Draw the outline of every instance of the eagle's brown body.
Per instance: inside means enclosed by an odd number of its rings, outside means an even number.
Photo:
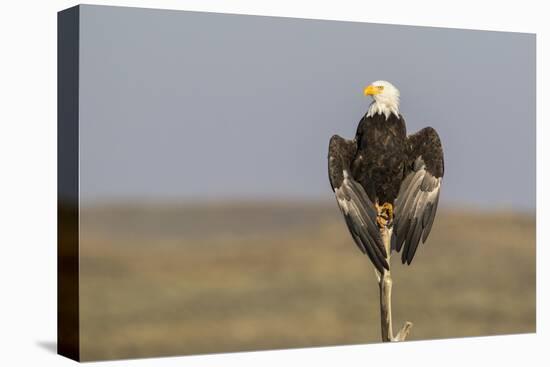
[[[351,173],[355,180],[361,184],[372,202],[380,204],[388,203],[393,204],[397,197],[404,174],[404,169],[407,158],[407,140],[405,123],[401,116],[397,117],[393,114],[386,120],[384,115],[378,114],[371,117],[363,117],[358,126],[355,140],[357,144],[357,153],[351,164]]]
[[[402,261],[410,264],[420,241],[424,242],[429,234],[435,215],[439,198],[440,182],[444,172],[442,147],[438,136],[433,128],[427,127],[407,137],[405,121],[401,115],[391,114],[387,117],[383,114],[375,114],[371,116],[365,115],[359,123],[354,140],[347,140],[336,135],[331,138],[329,145],[329,178],[351,234],[360,249],[369,256],[379,271],[388,267],[387,261],[388,255],[378,233],[380,209],[381,205],[390,208],[390,217],[385,223],[393,229],[392,250],[400,251],[403,246]]]

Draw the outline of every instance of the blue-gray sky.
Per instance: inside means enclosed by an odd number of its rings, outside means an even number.
[[[525,34],[387,25],[98,6],[81,7],[80,94],[80,187],[82,200],[158,199],[173,200],[230,198],[331,198],[326,159],[328,140],[333,133],[352,138],[358,122],[371,101],[362,95],[362,88],[374,80],[386,79],[401,90],[401,109],[410,133],[430,124],[438,131],[444,145],[446,169],[442,194],[443,205],[535,208],[535,35]]]

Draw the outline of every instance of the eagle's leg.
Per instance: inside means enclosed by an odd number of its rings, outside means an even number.
[[[393,221],[393,205],[390,203],[385,202],[382,206],[377,203],[375,204],[377,211],[378,215],[377,216],[377,221],[379,228],[390,228]]]
[[[391,271],[383,268],[383,273],[377,276],[379,284],[380,296],[381,326],[382,342],[401,341],[405,340],[409,333],[412,326],[412,322],[406,322],[402,329],[398,332],[396,336],[393,335],[391,304],[392,284]],[[391,243],[393,215],[393,206],[389,203],[385,203],[380,206],[376,203],[376,208],[378,212],[377,221],[382,239],[386,250],[387,256],[386,260],[391,269],[390,259],[391,249]]]

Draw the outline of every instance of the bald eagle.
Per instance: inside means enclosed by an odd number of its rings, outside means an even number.
[[[371,96],[373,100],[365,115],[360,120],[354,140],[347,140],[337,135],[332,136],[329,143],[328,166],[330,183],[350,233],[360,250],[369,257],[376,269],[381,273],[389,269],[389,256],[392,251],[401,252],[401,259],[403,264],[412,262],[420,241],[426,242],[434,221],[440,194],[441,182],[444,172],[443,150],[438,134],[433,128],[427,127],[407,137],[405,121],[399,110],[399,90],[388,81],[376,81],[364,89],[365,96]],[[385,245],[381,235],[381,228],[389,229],[390,246]]]

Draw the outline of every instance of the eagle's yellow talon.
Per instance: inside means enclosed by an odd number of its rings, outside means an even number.
[[[380,206],[377,202],[375,205],[378,214],[377,217],[377,222],[380,227],[385,227],[389,225],[393,219],[393,205],[387,202]]]

